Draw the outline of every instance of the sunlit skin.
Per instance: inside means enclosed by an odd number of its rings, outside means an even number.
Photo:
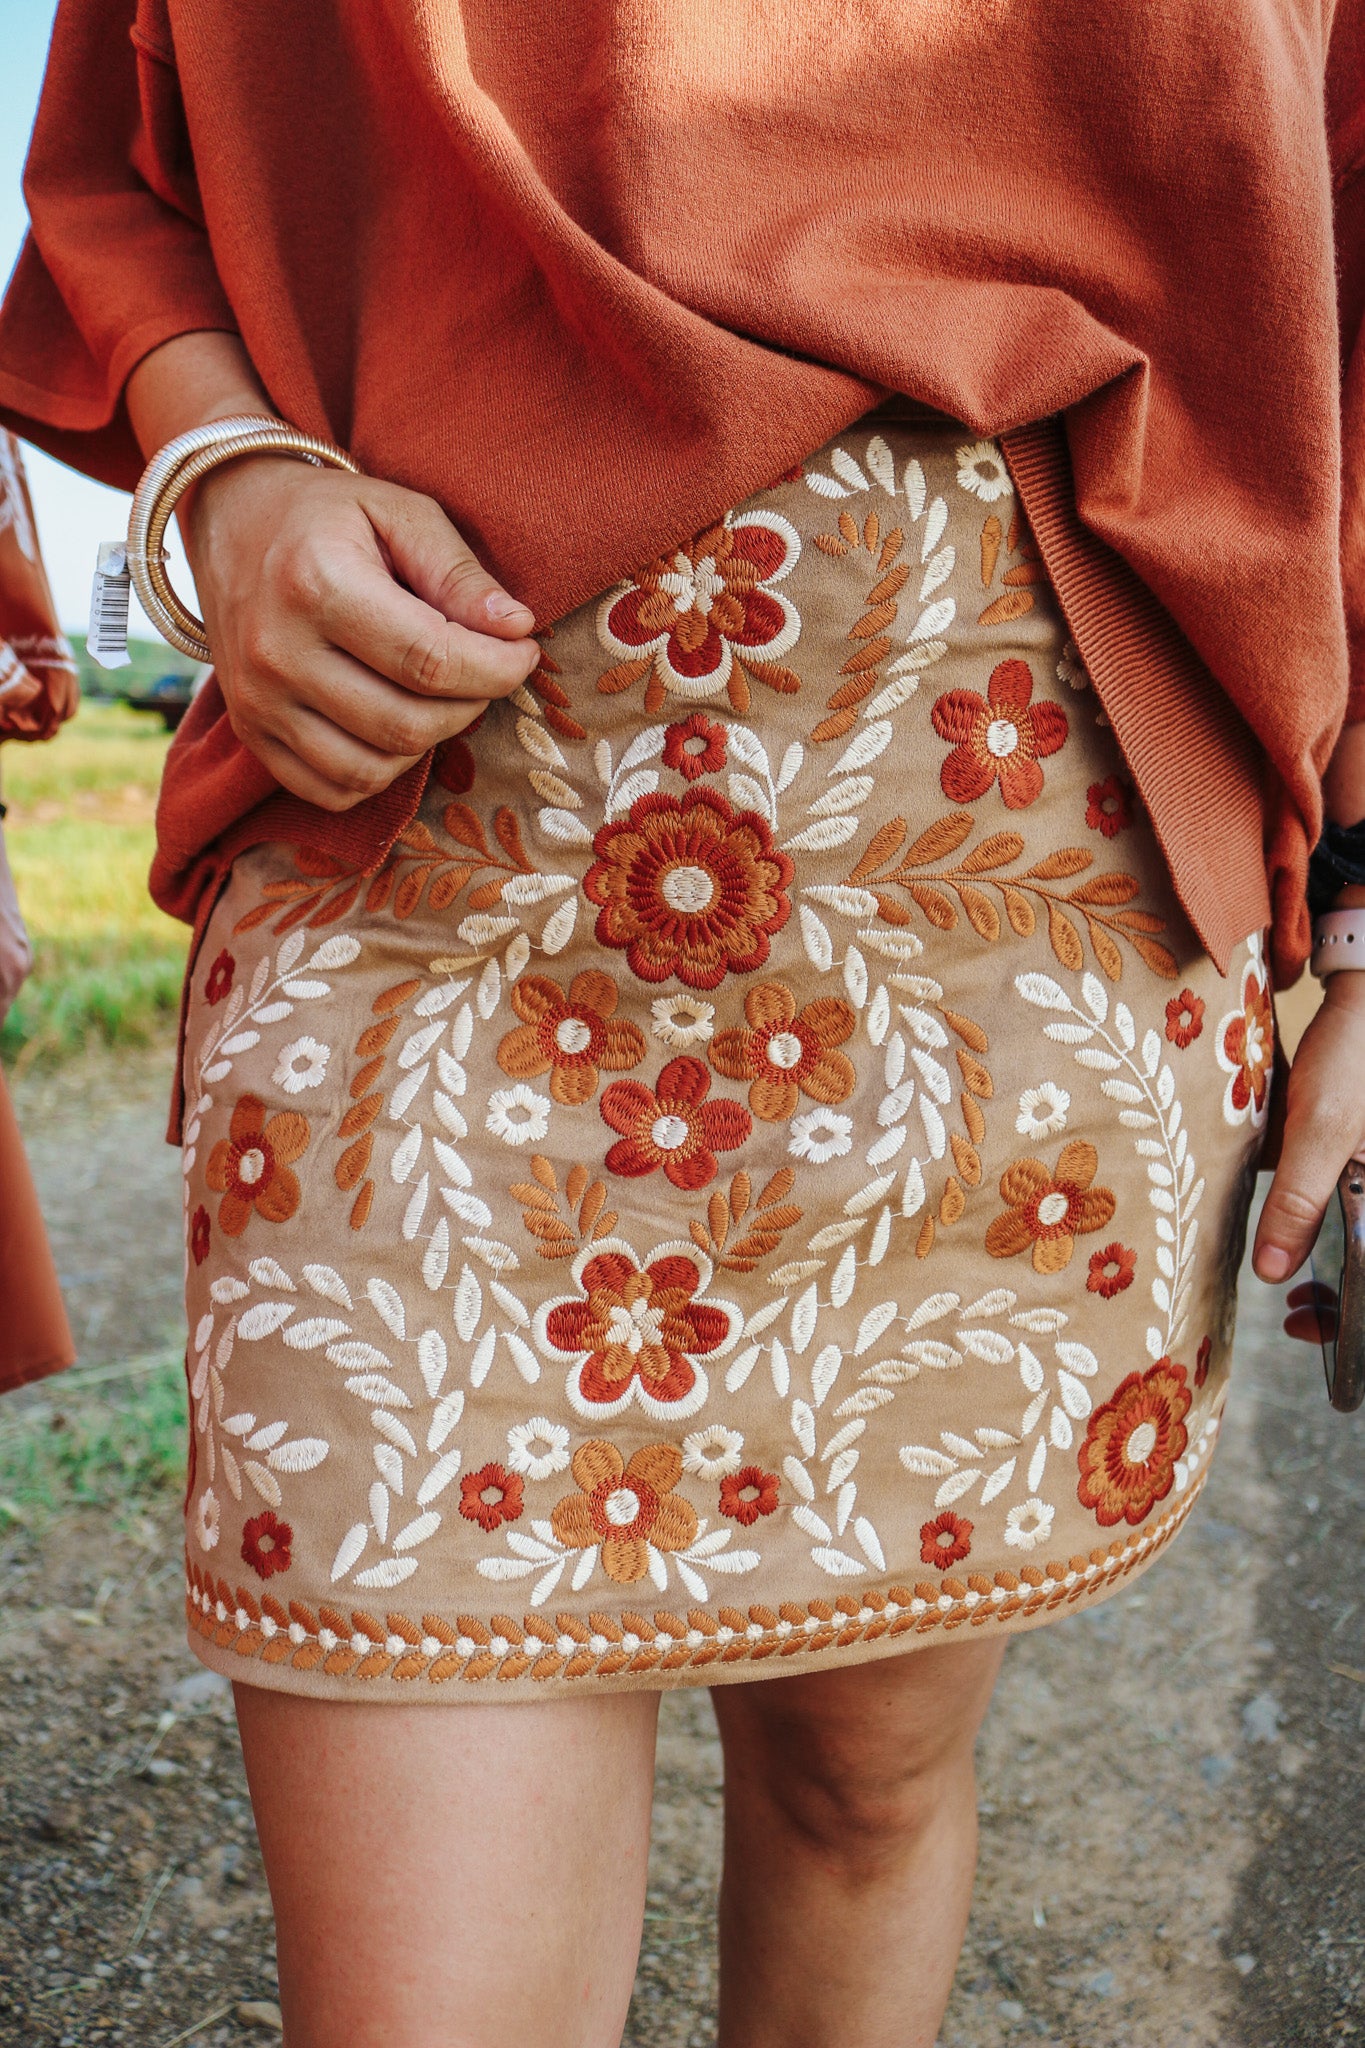
[[[287,2048],[483,2048],[494,2039],[527,2048],[617,2048],[633,1983],[643,1914],[658,1694],[462,1708],[343,1704],[238,1685],[238,1718],[275,1911]],[[975,1638],[833,1671],[718,1688],[715,1696],[727,1768],[719,2048],[933,2047],[968,1912],[976,1851],[973,1749],[1004,1649]],[[275,458],[250,458],[212,473],[181,507],[182,526],[232,727],[286,789],[333,812],[353,807],[524,681],[537,661],[532,614],[485,572],[437,505],[412,491]],[[1253,1263],[1262,1280],[1280,1284],[1304,1262],[1342,1166],[1365,1142],[1365,973],[1336,975],[1293,1063],[1283,1149],[1257,1232]],[[145,452],[212,418],[272,410],[236,337],[205,332],[178,337],[144,358],[128,383],[129,412]],[[1365,816],[1365,726],[1344,733],[1326,781],[1330,815],[1345,824]]]

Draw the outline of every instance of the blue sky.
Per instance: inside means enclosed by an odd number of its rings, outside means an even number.
[[[128,500],[25,447],[40,537],[62,624],[68,629],[84,630],[96,549],[101,540],[120,536],[126,529]],[[55,0],[0,0],[0,44],[5,56],[0,68],[0,276],[9,276],[27,225],[19,179],[40,89]],[[134,624],[133,631],[151,632],[150,626]]]

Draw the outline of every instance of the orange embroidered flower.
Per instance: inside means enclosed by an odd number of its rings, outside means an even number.
[[[682,1473],[682,1453],[672,1444],[657,1443],[637,1449],[627,1465],[614,1445],[601,1439],[582,1443],[574,1453],[571,1470],[580,1492],[562,1498],[551,1514],[552,1531],[561,1543],[578,1550],[600,1545],[601,1562],[609,1578],[619,1584],[633,1584],[646,1577],[651,1551],[672,1552],[687,1548],[698,1534],[698,1518],[693,1508],[673,1492]]]
[[[1091,1186],[1099,1162],[1095,1148],[1087,1141],[1071,1141],[1062,1148],[1055,1173],[1033,1157],[1015,1161],[1000,1180],[1000,1195],[1009,1207],[987,1229],[985,1245],[992,1257],[1012,1257],[1032,1247],[1032,1264],[1039,1275],[1053,1275],[1064,1269],[1071,1259],[1076,1236],[1102,1229],[1113,1217],[1117,1203],[1111,1190]]]
[[[771,585],[787,576],[799,558],[801,543],[795,528],[778,513],[747,514],[703,530],[687,545],[639,570],[627,586],[604,599],[598,611],[599,637],[619,664],[598,682],[609,693],[626,688],[650,673],[645,710],[660,710],[668,694],[700,701],[727,689],[737,709],[748,708],[742,670],[751,669],[774,687],[787,692],[799,687],[796,677],[774,665],[800,638],[800,618],[794,605]]]
[[[549,1301],[536,1313],[535,1334],[542,1348],[573,1360],[568,1383],[569,1398],[581,1413],[619,1411],[635,1396],[646,1409],[662,1416],[691,1413],[704,1402],[708,1383],[697,1361],[730,1348],[744,1318],[733,1304],[696,1299],[711,1279],[711,1263],[693,1248],[664,1246],[643,1270],[627,1246],[609,1239],[575,1261],[574,1278],[583,1294]]]
[[[1166,1003],[1165,1037],[1179,1049],[1185,1049],[1202,1034],[1205,1005],[1203,1000],[1187,988]]]
[[[197,1206],[191,1219],[190,1238],[190,1248],[196,1267],[201,1265],[208,1254],[211,1241],[211,1223],[207,1209],[202,1204]]]
[[[929,1566],[946,1567],[961,1561],[969,1555],[974,1525],[949,1511],[922,1525],[920,1532],[922,1562]]]
[[[711,1061],[720,1073],[733,1080],[751,1079],[748,1101],[755,1115],[770,1123],[787,1119],[796,1111],[801,1093],[826,1106],[844,1101],[852,1093],[857,1077],[851,1061],[836,1049],[854,1034],[857,1015],[842,998],[821,997],[799,1009],[791,990],[779,983],[763,983],[747,991],[744,1008],[750,1029],[735,1027],[719,1032],[711,1048]]]
[[[1274,1049],[1274,1024],[1271,998],[1256,949],[1244,972],[1240,1008],[1223,1017],[1218,1026],[1216,1051],[1219,1066],[1230,1076],[1224,1095],[1224,1116],[1229,1123],[1236,1124],[1249,1119],[1257,1127],[1265,1120]]]
[[[720,1489],[719,1512],[746,1527],[752,1526],[760,1516],[768,1516],[775,1512],[779,1504],[780,1481],[777,1474],[765,1472],[760,1466],[751,1465],[723,1478]]]
[[[679,1189],[696,1190],[708,1185],[719,1171],[715,1152],[735,1150],[747,1140],[753,1123],[743,1107],[729,1100],[706,1101],[712,1078],[703,1063],[686,1055],[670,1060],[660,1072],[654,1091],[638,1081],[618,1081],[603,1092],[600,1115],[621,1137],[605,1154],[606,1169],[621,1176],[642,1177],[662,1167],[666,1178]]]
[[[786,925],[791,908],[787,890],[795,871],[790,857],[774,847],[769,826],[756,812],[737,812],[714,790],[697,788],[678,799],[656,793],[636,799],[626,820],[604,826],[593,841],[597,859],[584,878],[584,893],[599,909],[595,933],[599,944],[625,950],[632,973],[649,984],[677,977],[689,988],[711,990],[731,972],[750,972],[768,959],[771,935]]]
[[[1135,1276],[1136,1252],[1116,1241],[1090,1256],[1086,1290],[1111,1300],[1131,1284]]]
[[[512,987],[510,1003],[523,1024],[503,1038],[496,1055],[501,1069],[518,1080],[528,1080],[550,1071],[549,1092],[556,1101],[570,1107],[590,1100],[598,1085],[600,1068],[618,1072],[636,1066],[647,1052],[644,1036],[634,1023],[614,1016],[619,1000],[616,982],[601,970],[585,970],[574,977],[566,994],[552,979],[536,974],[523,975]]]
[[[1003,803],[1011,809],[1029,806],[1043,791],[1043,775],[1038,761],[1057,752],[1068,737],[1069,723],[1061,708],[1047,701],[1032,705],[1033,680],[1027,663],[1017,658],[999,663],[991,675],[986,698],[973,691],[957,689],[940,696],[932,707],[932,724],[941,737],[956,744],[941,768],[941,786],[948,799],[959,803],[976,802],[998,780]]]
[[[484,1533],[493,1533],[502,1522],[516,1521],[523,1512],[523,1479],[507,1472],[499,1463],[491,1462],[476,1471],[462,1476],[459,1512],[463,1518],[477,1523]]]
[[[1206,1384],[1210,1366],[1212,1346],[1211,1337],[1206,1334],[1198,1346],[1194,1376],[1194,1385],[1196,1389],[1201,1388]]]
[[[694,712],[686,720],[667,726],[662,757],[665,765],[691,782],[703,775],[719,773],[726,766],[727,752],[725,728],[708,720],[702,712]]]
[[[235,975],[235,957],[224,948],[217,956],[210,967],[206,977],[204,993],[206,1002],[211,1006],[216,1006],[224,1000],[232,988]]]
[[[293,1533],[291,1526],[278,1520],[272,1512],[267,1511],[248,1520],[244,1525],[241,1552],[244,1562],[263,1580],[290,1568]]]
[[[1184,1367],[1163,1356],[1146,1374],[1130,1373],[1121,1383],[1110,1400],[1093,1412],[1078,1457],[1080,1475],[1078,1498],[1106,1528],[1124,1520],[1135,1526],[1172,1490],[1176,1462],[1183,1454],[1189,1441],[1184,1419],[1192,1405]]]
[[[254,1209],[266,1222],[281,1223],[294,1216],[300,1197],[299,1182],[291,1167],[309,1146],[309,1121],[297,1111],[283,1111],[266,1121],[264,1104],[252,1094],[241,1096],[231,1116],[229,1139],[218,1141],[208,1159],[205,1178],[209,1189],[222,1195],[217,1221],[226,1235],[235,1237],[244,1231]]]
[[[1112,775],[1089,786],[1087,793],[1086,823],[1091,830],[1098,829],[1105,838],[1112,838],[1132,823],[1133,786],[1119,775]]]

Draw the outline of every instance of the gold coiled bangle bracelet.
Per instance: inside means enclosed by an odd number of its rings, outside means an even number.
[[[132,500],[126,547],[127,572],[145,612],[165,640],[181,652],[204,663],[212,660],[203,622],[178,598],[167,575],[163,536],[182,493],[215,467],[251,454],[289,454],[314,465],[360,473],[351,458],[332,444],[268,416],[241,416],[209,422],[172,440],[150,460]]]

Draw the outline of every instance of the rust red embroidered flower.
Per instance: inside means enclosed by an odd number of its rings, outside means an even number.
[[[935,731],[955,745],[939,771],[942,789],[949,800],[963,804],[980,800],[997,780],[1004,805],[1020,809],[1034,802],[1044,789],[1040,760],[1057,752],[1067,740],[1069,725],[1063,709],[1047,701],[1032,704],[1033,682],[1027,663],[1017,658],[998,663],[991,676],[986,697],[960,688],[938,697],[931,714]]]
[[[759,1465],[749,1465],[723,1478],[720,1488],[719,1512],[746,1527],[752,1526],[760,1516],[768,1516],[775,1512],[779,1504],[780,1483],[778,1475],[764,1471]]]
[[[727,753],[725,728],[708,720],[702,712],[694,712],[686,720],[672,724],[666,729],[663,752],[663,763],[690,782],[704,775],[718,773],[726,767]]]
[[[615,1017],[620,995],[613,978],[600,970],[590,969],[575,975],[566,992],[550,978],[534,974],[523,975],[511,989],[511,1006],[524,1023],[504,1037],[496,1054],[501,1069],[518,1080],[528,1080],[550,1072],[549,1092],[556,1101],[570,1107],[590,1100],[597,1088],[600,1068],[618,1072],[637,1065],[647,1052],[645,1036],[633,1022]]]
[[[626,1463],[616,1446],[601,1439],[579,1444],[570,1466],[579,1491],[560,1500],[550,1517],[553,1533],[560,1542],[576,1550],[599,1546],[602,1565],[609,1578],[619,1584],[634,1584],[645,1577],[649,1569],[651,1548],[664,1553],[686,1549],[699,1533],[697,1512],[674,1492],[683,1470],[682,1453],[672,1444],[657,1443],[641,1447]]]
[[[232,1113],[228,1138],[214,1145],[205,1173],[207,1188],[223,1196],[218,1212],[219,1227],[231,1238],[243,1233],[254,1209],[266,1222],[281,1223],[293,1216],[299,1204],[300,1187],[291,1165],[307,1148],[311,1134],[308,1120],[297,1111],[282,1111],[266,1121],[264,1104],[252,1094],[242,1095]]]
[[[705,1399],[708,1384],[698,1362],[730,1348],[744,1320],[735,1304],[700,1299],[713,1272],[706,1255],[680,1245],[662,1247],[643,1269],[628,1245],[611,1239],[578,1256],[572,1274],[582,1294],[549,1301],[538,1311],[534,1329],[543,1349],[572,1360],[568,1381],[569,1399],[582,1414],[620,1411],[634,1398],[649,1411],[661,1416],[692,1413]]]
[[[1078,1456],[1080,1475],[1078,1498],[1083,1506],[1093,1511],[1100,1525],[1110,1527],[1123,1520],[1135,1526],[1173,1489],[1176,1463],[1187,1447],[1188,1435],[1184,1420],[1192,1403],[1184,1367],[1163,1356],[1146,1374],[1131,1373],[1122,1381],[1110,1400],[1092,1413]]]
[[[1165,1037],[1179,1049],[1185,1049],[1201,1035],[1205,1008],[1204,1000],[1186,988],[1167,1002],[1165,1010]]]
[[[675,977],[689,988],[711,990],[729,974],[753,971],[768,959],[771,935],[786,925],[792,907],[787,892],[795,871],[790,857],[774,847],[769,824],[755,812],[735,812],[723,795],[697,787],[678,799],[656,793],[636,799],[626,820],[605,825],[593,840],[597,859],[583,880],[584,893],[600,909],[595,931],[599,944],[625,950],[632,973],[651,985]]]
[[[1000,1194],[1008,1206],[989,1226],[984,1241],[992,1257],[1011,1257],[1031,1248],[1033,1267],[1042,1276],[1062,1271],[1071,1260],[1076,1236],[1102,1229],[1113,1217],[1117,1202],[1111,1190],[1091,1186],[1099,1163],[1094,1145],[1077,1139],[1062,1147],[1055,1174],[1037,1159],[1024,1158],[1010,1165],[1000,1180]]]
[[[1133,785],[1118,775],[1112,775],[1091,785],[1087,792],[1086,823],[1091,830],[1098,829],[1105,838],[1112,838],[1132,823]]]
[[[261,1579],[267,1579],[290,1568],[293,1533],[290,1525],[277,1519],[273,1512],[266,1511],[246,1521],[244,1526],[241,1548],[242,1559]]]
[[[1212,1341],[1210,1336],[1206,1334],[1199,1344],[1196,1356],[1196,1363],[1193,1382],[1196,1389],[1201,1388],[1206,1384],[1209,1372],[1212,1348]]]
[[[606,1169],[627,1178],[648,1175],[662,1167],[666,1178],[680,1189],[697,1190],[709,1184],[718,1174],[717,1152],[735,1150],[745,1142],[752,1128],[750,1116],[739,1104],[729,1100],[707,1101],[712,1078],[702,1061],[683,1055],[665,1064],[653,1090],[635,1080],[615,1082],[603,1092],[600,1112],[605,1122],[622,1136],[605,1153]]]
[[[202,1204],[197,1206],[191,1219],[190,1234],[190,1249],[196,1267],[201,1265],[208,1254],[211,1242],[211,1221],[207,1210]]]
[[[778,661],[799,639],[801,620],[794,604],[772,586],[790,572],[800,555],[801,542],[795,528],[778,513],[744,514],[701,531],[689,544],[639,570],[629,583],[604,599],[598,610],[599,637],[617,663],[599,679],[598,689],[611,695],[649,676],[643,708],[649,713],[660,711],[669,694],[696,702],[725,690],[737,712],[749,709],[748,675],[786,694],[799,688],[799,679]]]
[[[462,1476],[459,1510],[462,1517],[477,1524],[486,1533],[492,1533],[503,1523],[517,1520],[523,1512],[523,1479],[491,1461],[478,1470]]]
[[[1136,1252],[1116,1241],[1090,1256],[1086,1289],[1106,1299],[1112,1299],[1133,1283],[1136,1265]]]
[[[718,1033],[711,1048],[711,1061],[720,1073],[735,1081],[750,1080],[749,1105],[754,1114],[764,1121],[782,1121],[795,1114],[801,1094],[826,1106],[842,1102],[853,1092],[857,1075],[849,1058],[837,1049],[854,1034],[857,1014],[842,998],[820,997],[800,1009],[792,992],[781,983],[762,983],[747,992],[744,1006],[749,1028],[733,1027]]]
[[[1230,1124],[1249,1119],[1258,1127],[1265,1119],[1274,1052],[1274,1023],[1270,992],[1257,953],[1244,972],[1240,1007],[1219,1022],[1216,1048],[1218,1064],[1230,1076],[1224,1095],[1224,1115]]]
[[[212,962],[206,977],[204,992],[206,1002],[211,1006],[216,1006],[224,1000],[233,986],[236,964],[234,956],[224,948]]]
[[[947,1511],[920,1526],[921,1553],[921,1561],[929,1566],[946,1567],[962,1561],[969,1555],[974,1524]]]

